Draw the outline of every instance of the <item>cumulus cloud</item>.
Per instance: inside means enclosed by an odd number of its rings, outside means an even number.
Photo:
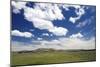
[[[94,37],[89,40],[85,40],[77,38],[61,38],[56,40],[48,41],[43,40],[39,41],[33,41],[33,43],[32,44],[24,45],[24,43],[18,42],[13,42],[12,40],[12,50],[15,51],[28,50],[35,50],[39,48],[51,48],[57,50],[88,50],[95,49],[95,38]]]
[[[61,20],[64,19],[64,16],[63,17],[62,11],[60,8],[57,4],[50,4],[48,3],[48,4],[47,3],[37,3],[35,4],[35,7],[34,7],[35,9],[40,9],[41,13],[45,15],[42,15],[42,16],[44,16],[44,19],[47,19],[47,20],[57,20],[58,19],[58,20]],[[41,15],[40,16],[41,16]]]
[[[50,29],[50,32],[52,32],[56,35],[58,36],[62,36],[67,34],[68,30],[62,27],[55,27],[52,29]]]
[[[69,7],[71,7],[75,8],[75,12],[77,16],[78,17],[72,17],[72,15],[69,19],[69,22],[70,20],[73,24],[74,23],[79,19],[80,19],[83,14],[85,14],[85,11],[84,6],[76,5],[72,5],[60,4],[60,8],[61,7],[67,11],[69,10]]]
[[[15,14],[20,13],[21,8],[22,9],[26,7],[25,6],[26,2],[18,2],[12,1],[13,11]]]
[[[80,33],[76,33],[78,34],[73,34],[69,37],[72,38],[82,38],[84,36]]]
[[[69,19],[69,22],[70,20],[73,24],[74,23],[79,19],[80,19],[83,14],[85,14],[85,11],[83,6],[77,5],[72,5],[60,4],[60,8],[61,7],[67,11],[69,10],[69,7],[71,7],[75,8],[75,12],[77,16],[78,17],[72,17],[72,15]]]
[[[33,25],[37,28],[42,29],[40,30],[47,29],[48,30],[53,28],[54,27],[51,21],[41,19],[37,18],[33,18],[32,21]]]
[[[11,32],[12,36],[17,36],[22,37],[31,38],[33,36],[32,33],[28,32],[21,32],[18,30],[14,30]]]
[[[62,27],[58,27],[54,26],[52,21],[56,20],[60,20],[64,19],[64,17],[62,13],[62,11],[58,5],[57,4],[53,4],[41,3],[35,3],[34,8],[29,7],[25,6],[25,2],[24,4],[22,3],[14,2],[14,5],[12,2],[12,6],[13,6],[16,8],[14,9],[13,10],[17,9],[15,10],[17,10],[23,9],[24,11],[24,15],[25,19],[33,23],[33,26],[39,29],[43,30],[44,29],[48,30],[48,31],[53,33],[55,35],[60,36],[58,35],[62,36],[66,34],[68,30],[67,29]]]
[[[75,7],[75,12],[77,16],[78,17],[70,17],[69,20],[70,21],[73,23],[74,23],[81,18],[81,16],[85,14],[85,10],[84,7],[80,6],[81,7]]]

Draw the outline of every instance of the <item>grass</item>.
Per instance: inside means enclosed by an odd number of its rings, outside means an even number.
[[[12,52],[11,60],[11,64],[12,66],[23,65],[33,65],[48,64],[52,64],[61,63],[74,62],[89,61],[95,61],[96,59],[96,54],[95,50],[82,51],[78,50],[80,51],[42,51],[32,52],[20,53],[16,52]]]

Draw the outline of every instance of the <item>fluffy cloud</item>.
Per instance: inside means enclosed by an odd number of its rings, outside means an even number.
[[[20,13],[20,10],[24,8],[25,8],[25,6],[26,2],[18,2],[12,1],[13,11],[13,12],[17,14],[18,13]]]
[[[69,21],[72,21],[70,22],[75,23],[79,18],[80,20],[80,18],[85,12],[84,7],[79,5],[72,5],[60,4],[60,8],[61,7],[67,11],[69,10],[69,7],[71,7],[75,8],[75,12],[77,16],[78,17],[72,17],[72,15],[69,19]]]
[[[29,50],[34,50],[40,48],[51,48],[57,50],[88,50],[95,49],[95,38],[94,37],[89,40],[85,40],[77,38],[61,38],[57,40],[47,41],[43,40],[39,41],[33,41],[33,43],[32,44],[24,45],[24,43],[20,42],[16,42],[12,41],[12,47],[11,47],[13,51]]]
[[[73,34],[69,37],[72,38],[82,38],[84,36],[80,33],[76,33],[78,34]]]
[[[52,29],[50,29],[50,32],[52,32],[56,35],[58,36],[62,36],[67,34],[68,30],[62,27],[55,27]]]
[[[73,23],[77,22],[75,21],[77,20],[81,17],[70,17],[69,20],[70,21]]]
[[[40,30],[47,29],[45,30],[53,29],[54,26],[53,25],[51,21],[45,20],[38,18],[33,18],[32,21],[33,25],[37,28],[42,29]]]
[[[67,34],[68,30],[68,29],[62,27],[58,27],[54,26],[53,21],[56,20],[61,20],[66,18],[63,16],[61,8],[66,9],[64,10],[69,10],[69,7],[74,7],[75,8],[75,12],[77,15],[77,17],[70,17],[69,20],[70,21],[73,23],[75,23],[78,19],[82,18],[81,17],[85,12],[84,7],[79,5],[72,5],[58,4],[51,4],[47,3],[49,4],[45,3],[36,3],[34,4],[34,8],[33,8],[26,6],[26,3],[28,2],[18,2],[12,1],[13,11],[15,13],[20,13],[20,10],[23,9],[24,11],[24,15],[25,19],[33,23],[33,26],[39,29],[43,30],[44,29],[48,30],[48,31],[53,33],[55,35],[59,36],[63,36]],[[77,25],[78,28],[80,25],[85,25],[85,23]]]
[[[22,37],[31,38],[33,36],[32,33],[28,32],[21,32],[18,30],[14,30],[11,32],[12,36],[17,36]]]
[[[29,7],[25,6],[27,2],[18,2],[12,1],[12,5],[14,9],[12,10],[18,10],[19,13],[21,9],[24,9],[26,14],[28,14],[29,18],[30,16],[33,17],[37,17],[42,19],[53,20],[58,20],[56,19],[60,20],[64,19],[64,17],[60,8],[57,4],[53,4],[39,3],[35,3],[34,7],[35,5],[34,9]],[[16,13],[16,12],[15,11],[15,13]],[[31,13],[31,14],[30,15],[30,13]]]
[[[12,6],[13,6],[16,8],[14,9],[13,10],[17,9],[15,10],[19,10],[24,9],[24,15],[25,19],[33,23],[33,26],[39,29],[43,30],[44,29],[48,30],[48,31],[53,33],[53,34],[58,36],[62,36],[66,34],[68,30],[67,29],[62,27],[58,27],[54,26],[52,21],[55,20],[60,20],[64,19],[64,17],[62,13],[62,11],[58,5],[57,4],[53,4],[39,3],[35,3],[34,8],[29,7],[25,6],[25,2],[24,4],[19,2],[18,4],[18,2],[14,2],[14,5],[12,2]]]
[[[82,7],[73,7],[75,8],[75,12],[77,15],[77,17],[70,17],[69,20],[70,21],[73,23],[75,23],[79,18],[80,20],[81,16],[85,14],[85,12],[84,7],[80,6]]]
[[[35,9],[39,9],[41,13],[40,14],[39,12],[40,16],[44,16],[44,19],[51,20],[58,20],[56,19],[60,20],[64,19],[64,17],[62,13],[62,11],[58,5],[56,4],[51,4],[47,3],[49,4],[45,3],[37,3],[35,4],[35,8],[33,9],[37,10]],[[42,14],[44,15],[41,15]]]

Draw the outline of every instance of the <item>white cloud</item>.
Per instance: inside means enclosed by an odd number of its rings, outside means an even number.
[[[45,3],[36,3],[35,6],[36,7],[33,9],[37,10],[41,10],[39,11],[43,14],[42,16],[39,12],[40,16],[42,17],[43,16],[44,19],[51,20],[56,20],[56,19],[60,20],[64,19],[64,17],[61,10],[57,4],[51,4],[47,3],[49,4]]]
[[[69,10],[69,7],[74,7],[75,9],[75,11],[77,15],[77,17],[70,17],[69,20],[70,21],[73,23],[75,23],[79,18],[80,20],[80,18],[85,12],[84,7],[79,5],[72,5],[58,4],[51,4],[47,3],[49,4],[45,3],[35,3],[34,8],[33,8],[26,6],[25,6],[27,2],[16,2],[12,1],[12,6],[14,7],[13,11],[16,11],[13,13],[20,13],[20,10],[23,9],[24,11],[24,15],[25,19],[33,23],[33,26],[39,29],[43,30],[44,29],[48,30],[48,31],[53,33],[54,35],[61,36],[66,35],[66,34],[68,31],[68,29],[62,27],[58,27],[54,26],[52,21],[55,20],[61,20],[66,18],[63,16],[61,8],[64,8],[65,10]]]
[[[66,38],[62,39],[62,37],[60,40],[63,46],[63,49],[87,49],[85,50],[91,49],[95,49],[95,38],[91,38],[90,40],[85,40],[77,38]]]
[[[70,17],[69,20],[70,21],[73,23],[74,23],[81,18],[81,16],[85,14],[85,12],[84,7],[81,6],[76,8],[75,6],[76,10],[75,8],[75,12],[77,15],[77,17]]]
[[[73,34],[69,37],[72,38],[82,38],[84,36],[80,33],[76,33],[78,34]]]
[[[13,41],[11,42],[12,46],[11,44],[11,50],[14,51],[22,51],[27,50],[28,51],[37,49],[36,48],[34,45],[22,42]]]
[[[60,20],[64,19],[64,17],[62,13],[62,11],[58,5],[57,4],[53,4],[39,3],[35,3],[34,8],[32,8],[25,6],[26,2],[25,3],[21,2],[12,2],[12,6],[16,8],[12,10],[19,10],[20,12],[20,9],[24,9],[24,15],[25,19],[33,23],[34,26],[39,29],[43,30],[44,29],[48,30],[48,31],[53,33],[54,34],[58,36],[61,35],[59,36],[64,35],[67,33],[67,29],[62,27],[56,27],[54,26],[52,21],[55,20]]]
[[[69,4],[71,5],[67,4],[69,5],[64,4],[60,4],[61,8],[62,6],[67,12],[69,9],[69,7],[75,7],[73,8],[78,9],[82,6],[78,5],[73,5]]]
[[[41,35],[45,36],[49,36],[49,34],[48,33],[44,33]]]
[[[14,30],[11,32],[12,36],[16,36],[29,38],[33,36],[32,33],[28,32],[21,32],[18,30]]]
[[[75,11],[78,16],[82,16],[85,12],[84,7],[80,7],[77,11],[76,9]]]
[[[77,22],[75,21],[77,20],[81,17],[70,17],[69,20],[70,21],[73,23]]]
[[[45,29],[48,30],[53,28],[54,27],[51,21],[41,19],[37,18],[34,18],[32,22],[35,27],[41,29],[41,30]]]
[[[24,14],[26,18],[28,21],[29,20],[30,20],[35,17],[40,19],[49,20],[58,20],[56,19],[60,20],[64,19],[64,17],[61,10],[57,4],[53,4],[39,3],[35,3],[34,8],[27,7],[23,10],[26,12]],[[27,19],[27,18],[29,18],[31,19]]]
[[[91,24],[95,17],[93,15],[91,18],[87,19],[82,22],[78,22],[80,23],[75,26],[79,28],[86,26],[84,25],[88,25]]]
[[[77,38],[61,38],[57,40],[47,41],[43,40],[39,41],[34,41],[33,42],[33,44],[24,45],[25,43],[20,42],[16,42],[12,41],[12,47],[11,45],[12,51],[16,51],[27,50],[34,50],[40,48],[50,48],[58,50],[60,49],[61,50],[86,50],[95,49],[95,38],[94,37],[89,40],[85,40]],[[34,42],[36,43],[35,45]]]
[[[67,34],[68,30],[66,28],[60,27],[55,27],[52,29],[50,29],[50,33],[51,32],[56,35],[59,36],[63,36]]]
[[[67,12],[69,9],[69,7],[71,7],[75,8],[75,12],[77,16],[78,17],[72,17],[72,15],[69,19],[69,21],[72,21],[70,22],[75,23],[79,18],[80,20],[80,18],[85,12],[84,7],[79,5],[71,5],[61,4],[60,7],[63,7]]]
[[[78,27],[83,27],[88,23],[85,21],[84,22],[80,22],[77,26],[76,24],[76,27],[80,28]]]
[[[24,8],[25,8],[25,6],[26,2],[17,2],[13,1],[11,2],[13,7],[13,11],[15,14],[20,13],[20,10]]]
[[[37,40],[42,40],[42,38],[38,37]]]

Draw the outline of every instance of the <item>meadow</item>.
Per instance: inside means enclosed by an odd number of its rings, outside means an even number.
[[[91,61],[95,61],[96,59],[96,50],[57,50],[45,49],[47,50],[39,49],[41,50],[32,51],[28,51],[16,52],[12,52],[11,55],[11,66],[16,66],[31,65],[36,65],[51,64],[66,63],[78,62]]]

